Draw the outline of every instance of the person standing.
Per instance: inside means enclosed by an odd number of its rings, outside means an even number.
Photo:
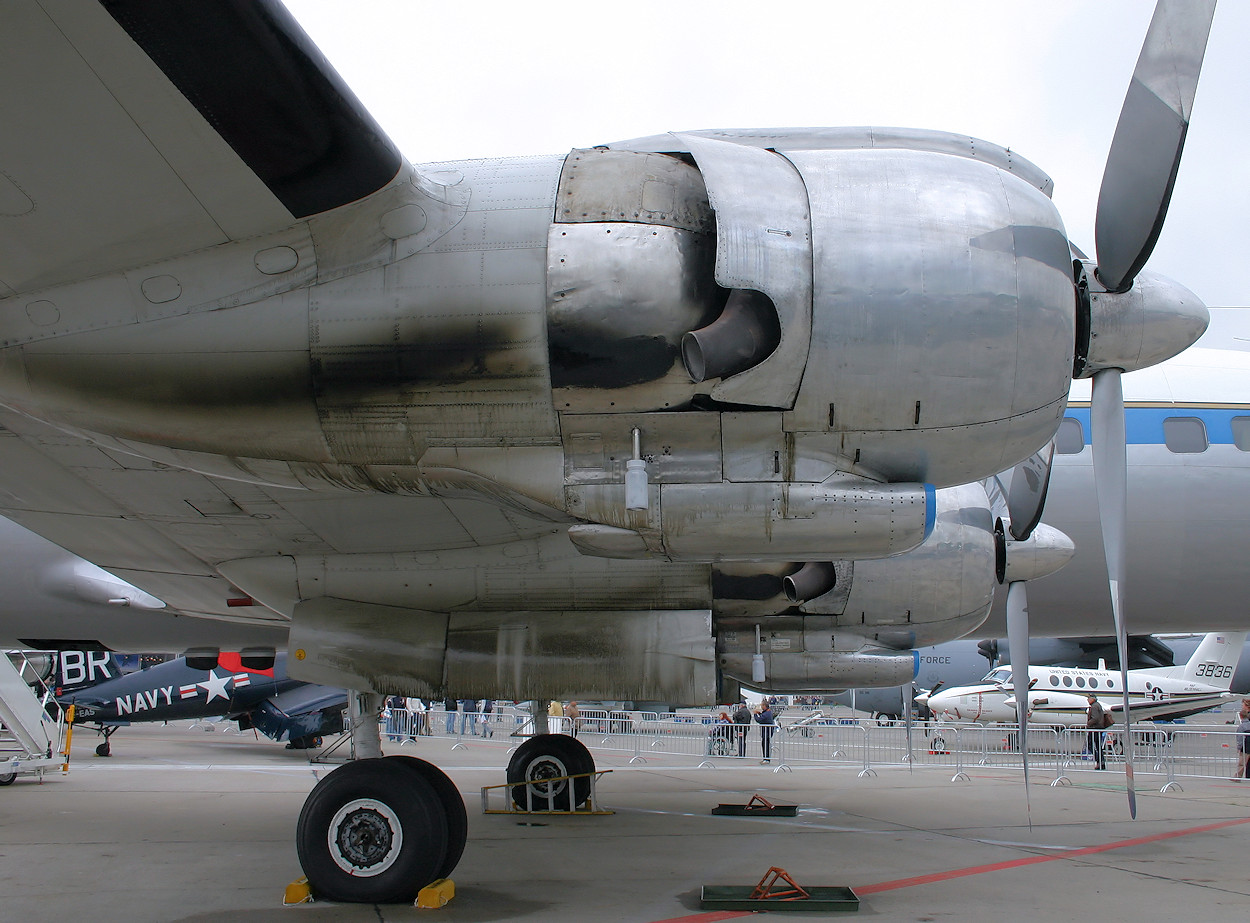
[[[570,735],[576,738],[578,736],[580,713],[576,701],[570,701],[564,710],[564,715],[570,722]]]
[[[741,702],[733,716],[734,730],[737,740],[739,758],[745,758],[746,754],[747,740],[749,728],[752,722],[752,715],[745,702]]]
[[[480,722],[483,728],[483,737],[493,737],[493,729],[490,722],[493,709],[493,704],[492,700],[486,699],[482,701]]]
[[[755,720],[760,726],[760,734],[762,754],[763,758],[760,763],[765,764],[770,763],[771,755],[771,742],[775,728],[775,714],[768,700],[764,698],[755,714]]]
[[[409,712],[412,716],[413,725],[411,731],[413,736],[427,735],[429,731],[426,721],[426,707],[423,701],[419,698],[410,697],[406,699],[406,704]]]
[[[476,704],[476,700],[460,700],[459,705],[461,713],[460,722],[460,737],[465,733],[466,725],[469,726],[471,732],[473,732],[472,725]]]
[[[1237,730],[1237,749],[1239,761],[1238,768],[1232,780],[1239,781],[1250,776],[1248,769],[1250,765],[1250,704],[1244,704],[1239,714],[1240,720]]]
[[[455,726],[457,707],[457,700],[450,697],[444,700],[444,705],[446,716],[446,733],[450,735],[455,733]]]
[[[1096,770],[1105,770],[1105,755],[1103,747],[1103,729],[1109,725],[1108,715],[1093,693],[1088,693],[1087,698],[1088,706],[1086,723],[1089,747],[1094,758]]]
[[[391,741],[400,741],[404,735],[405,728],[403,726],[406,709],[406,702],[404,698],[396,694],[387,698],[385,712],[387,738]]]

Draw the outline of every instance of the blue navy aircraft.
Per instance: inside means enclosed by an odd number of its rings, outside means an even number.
[[[115,655],[102,651],[61,651],[59,655],[57,699],[63,706],[75,706],[74,723],[94,725],[105,738],[96,748],[97,756],[111,755],[111,737],[118,728],[132,723],[220,717],[237,722],[240,729],[254,728],[274,740],[287,742],[288,749],[305,749],[319,746],[323,736],[344,731],[343,712],[347,702],[346,691],[293,680],[286,674],[286,653],[281,652],[266,662],[224,651],[212,663],[192,662],[184,656],[126,673]]]

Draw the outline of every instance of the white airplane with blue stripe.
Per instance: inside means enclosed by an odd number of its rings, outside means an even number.
[[[1124,376],[1128,472],[1127,605],[1133,633],[1250,628],[1250,577],[1243,564],[1250,539],[1250,308],[1211,309],[1211,325],[1197,344],[1166,363]],[[1088,382],[1076,381],[1073,386],[1067,412],[1056,437],[1056,452],[1043,521],[1071,537],[1077,551],[1070,562],[1055,574],[1029,583],[1031,634],[1041,637],[1075,637],[1111,633],[1113,626],[1093,474]],[[978,637],[1005,637],[1003,593]]]

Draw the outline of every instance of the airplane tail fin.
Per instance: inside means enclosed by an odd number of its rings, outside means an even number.
[[[64,650],[58,652],[55,685],[55,689],[58,696],[71,692],[82,690],[122,675],[123,667],[117,655],[109,651],[101,650]]]
[[[1228,689],[1242,653],[1244,643],[1247,636],[1247,632],[1213,632],[1205,635],[1192,656],[1184,666],[1172,668],[1172,675],[1178,678]]]

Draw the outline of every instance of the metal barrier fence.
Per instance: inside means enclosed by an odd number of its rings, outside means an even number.
[[[688,757],[699,765],[713,766],[749,759],[770,765],[774,771],[788,771],[793,763],[858,766],[860,776],[875,775],[875,768],[906,765],[940,767],[952,770],[952,781],[967,781],[967,769],[980,766],[1010,769],[1023,768],[1018,728],[1012,725],[974,725],[916,721],[909,734],[902,722],[883,726],[866,719],[835,718],[816,711],[787,715],[768,733],[758,725],[720,724],[710,715],[582,709],[577,719],[548,716],[548,731],[577,735],[591,749],[629,754],[631,762],[644,762],[651,755]],[[1130,729],[1136,774],[1163,776],[1161,791],[1179,788],[1178,777],[1230,779],[1238,768],[1238,734],[1229,725],[1140,725]],[[528,737],[533,733],[531,713],[523,709],[510,705],[493,707],[489,713],[457,711],[447,712],[437,706],[422,713],[390,708],[384,715],[383,738],[407,744],[424,735],[464,737]],[[1032,773],[1054,776],[1051,784],[1064,784],[1070,771],[1095,769],[1098,761],[1090,750],[1090,734],[1083,728],[1029,727],[1026,739],[1029,766]],[[1114,728],[1101,732],[1105,767],[1111,769],[1123,766],[1124,729]]]

